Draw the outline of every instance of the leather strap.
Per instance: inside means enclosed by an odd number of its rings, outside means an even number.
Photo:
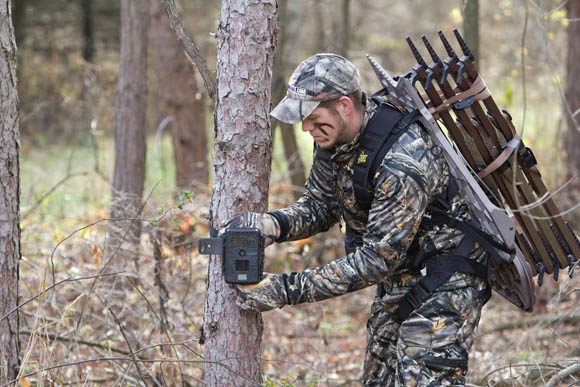
[[[438,107],[429,109],[432,115],[439,113],[441,111],[448,110],[452,105],[456,103],[467,99],[473,96],[475,101],[483,100],[491,95],[482,77],[479,75],[469,88],[447,99],[446,99],[441,96],[442,102]]]
[[[506,145],[504,149],[497,158],[493,161],[484,169],[478,173],[479,178],[484,178],[492,173],[502,166],[510,157],[513,153],[519,147],[521,143],[521,138],[517,132],[512,139]]]

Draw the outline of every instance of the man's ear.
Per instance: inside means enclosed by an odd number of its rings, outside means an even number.
[[[338,99],[339,105],[339,107],[344,115],[349,116],[353,113],[354,109],[354,104],[352,100],[347,96],[343,96]]]

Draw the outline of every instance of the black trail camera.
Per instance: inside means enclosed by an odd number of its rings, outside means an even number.
[[[263,239],[260,230],[256,228],[232,228],[226,230],[223,237],[204,238],[200,239],[198,247],[201,254],[217,254],[223,256],[223,269],[226,283],[234,284],[256,284],[262,280],[263,272],[263,266],[264,248]]]

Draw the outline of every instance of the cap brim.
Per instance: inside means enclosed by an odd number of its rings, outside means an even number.
[[[321,101],[307,101],[289,98],[286,96],[275,108],[270,114],[275,118],[284,123],[293,124],[303,121],[307,117],[317,108]]]

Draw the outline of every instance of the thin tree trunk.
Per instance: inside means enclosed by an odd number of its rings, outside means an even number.
[[[293,126],[274,119],[272,119],[273,126],[280,128],[284,151],[284,153],[287,163],[294,198],[297,199],[301,196],[306,179],[305,174],[305,168],[300,155],[297,144]],[[287,12],[287,0],[279,0],[278,5],[278,16],[279,26],[274,65],[272,86],[273,102],[275,105],[285,96],[287,87],[286,84],[286,56],[285,52],[286,40],[286,26],[288,21],[286,16]]]
[[[321,0],[313,0],[313,8],[314,20],[316,20],[315,26],[316,30],[315,32],[316,34],[315,38],[316,42],[317,52],[324,52],[328,51],[326,47],[327,47],[326,38],[324,18],[325,14],[322,11]]]
[[[350,44],[350,35],[351,31],[350,24],[350,0],[342,0],[342,21],[341,25],[342,29],[341,44],[339,48],[339,54],[345,57],[348,57],[348,53]]]
[[[115,162],[111,204],[111,218],[133,219],[139,217],[145,175],[146,137],[146,73],[147,51],[147,34],[149,19],[149,0],[121,0],[121,40],[119,76],[119,90],[115,132]],[[141,225],[139,220],[112,221],[111,226],[108,252],[117,254],[120,262],[127,262],[127,259],[132,259],[137,263]]]
[[[567,162],[568,170],[571,175],[580,173],[580,141],[580,37],[580,22],[576,21],[580,18],[580,1],[576,0],[572,0],[567,2],[567,18],[577,20],[568,25],[567,61],[566,72],[567,70],[565,97],[569,107],[565,109],[567,120],[567,131],[564,137],[564,145],[567,155]]]
[[[94,58],[94,38],[93,15],[93,0],[81,0],[82,21],[83,41],[83,56],[84,60],[88,62],[92,62]]]
[[[150,34],[152,50],[155,54],[152,61],[158,78],[158,86],[165,112],[171,117],[170,126],[174,151],[176,170],[176,183],[178,190],[191,189],[193,185],[207,186],[208,180],[208,170],[206,157],[207,151],[206,116],[205,100],[199,90],[194,74],[193,69],[173,31],[170,26],[168,18],[160,2],[154,1],[151,6],[152,24]]]
[[[218,61],[217,74],[218,80],[214,158],[215,179],[211,204],[211,222],[216,228],[219,222],[240,211],[266,211],[271,157],[271,135],[269,122],[270,94],[276,25],[276,1],[249,2],[241,0],[223,0],[218,31]],[[220,256],[211,256],[208,271],[207,295],[202,336],[205,343],[205,382],[210,385],[236,386],[261,385],[260,347],[263,324],[260,314],[241,311],[235,304],[236,290],[224,282]]]
[[[9,0],[0,0],[0,317],[4,315],[18,305],[18,284],[20,251],[19,198],[19,119],[16,71],[16,47]],[[18,332],[19,326],[18,311],[0,321],[0,385],[17,378],[19,364],[19,341]]]
[[[464,37],[467,43],[475,57],[475,63],[479,68],[480,60],[480,52],[479,45],[480,47],[479,20],[479,0],[464,0]]]

